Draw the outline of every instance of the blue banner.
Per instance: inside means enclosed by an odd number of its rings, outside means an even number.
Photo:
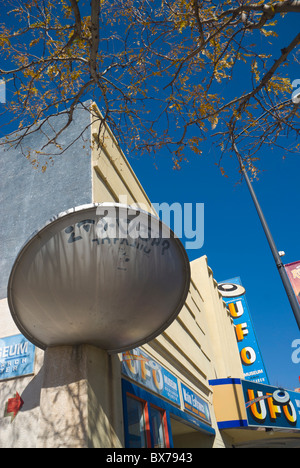
[[[22,335],[18,334],[13,336],[4,337],[0,338],[0,380],[1,380],[24,376],[34,372],[35,346]]]
[[[290,391],[276,387],[265,385],[257,384],[253,382],[242,381],[242,385],[247,414],[248,425],[257,427],[286,428],[296,430],[300,430],[300,393]]]
[[[252,321],[245,295],[245,290],[242,286],[241,279],[238,277],[218,283],[218,288],[223,296],[223,299],[227,305],[234,322],[237,341],[244,373],[244,379],[259,383],[268,384],[269,381],[263,360],[261,354]]]
[[[209,407],[207,403],[191,390],[183,384],[181,382],[181,387],[184,405],[184,409],[190,412],[194,415],[200,418],[209,423],[211,423],[211,419],[210,414]]]
[[[130,351],[122,353],[122,373],[136,382],[180,406],[180,399],[178,381],[176,377],[169,372],[157,362],[154,360],[147,354],[139,348],[137,348]]]

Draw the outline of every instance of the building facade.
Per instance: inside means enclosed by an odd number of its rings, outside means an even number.
[[[42,350],[35,346],[21,334],[12,318],[7,299],[7,286],[12,266],[19,251],[30,235],[55,215],[70,208],[93,203],[118,202],[125,197],[129,205],[139,203],[150,212],[152,208],[151,203],[110,130],[99,122],[99,112],[93,103],[87,103],[93,110],[92,114],[84,107],[77,107],[72,125],[60,136],[59,145],[64,151],[49,160],[39,152],[47,138],[47,133],[34,133],[23,140],[22,148],[6,148],[0,159],[2,173],[0,210],[3,222],[0,229],[1,247],[0,258],[2,274],[0,278],[0,421],[0,448],[7,448],[118,448],[161,447],[182,448],[221,448],[246,445],[257,439],[261,444],[268,443],[268,432],[249,427],[241,384],[244,375],[237,343],[233,319],[222,297],[205,255],[190,263],[191,277],[189,291],[184,305],[176,319],[163,333],[140,347],[120,353],[109,353],[99,348],[84,343],[73,346],[53,346]],[[282,413],[291,424],[289,436],[279,433],[281,443],[300,444],[292,410],[282,406]],[[48,135],[61,125],[65,116],[59,116],[50,120]]]

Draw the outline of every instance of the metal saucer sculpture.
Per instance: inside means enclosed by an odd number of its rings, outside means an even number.
[[[183,245],[170,229],[154,216],[144,211],[121,204],[104,203],[80,206],[61,213],[32,235],[23,247],[15,260],[8,283],[8,300],[12,316],[21,333],[37,346],[43,349],[51,346],[89,344],[99,347],[112,353],[134,348],[151,340],[163,332],[174,320],[183,306],[188,293],[190,281],[190,264]]]

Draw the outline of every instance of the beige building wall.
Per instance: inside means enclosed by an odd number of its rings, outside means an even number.
[[[97,107],[93,104],[93,111],[91,131],[92,141],[92,174],[93,200],[95,203],[108,202],[124,202],[124,196],[128,204],[140,203],[144,209],[152,210],[151,203],[120,147],[110,129],[102,125],[100,120],[101,116]]]
[[[214,415],[212,390],[208,383],[210,379],[230,377],[244,377],[236,340],[233,322],[218,290],[212,271],[208,265],[206,255],[191,263],[191,280],[189,293],[184,306],[177,318],[159,337],[142,347],[151,357],[178,378],[182,383],[187,385],[210,405],[210,410],[217,435],[212,445],[216,447],[224,447],[226,443],[219,433]],[[126,195],[129,203],[138,203],[153,212],[151,203],[116,141],[110,131],[106,129],[99,130],[99,123],[96,118],[91,130],[94,137],[93,162],[93,186],[95,202],[112,201],[119,202],[119,194]],[[186,444],[192,440],[195,447],[200,447],[212,443],[204,436],[199,438],[199,434],[192,431],[180,433],[177,439],[178,443]]]
[[[160,336],[142,347],[145,351],[209,404],[213,427],[216,432],[216,437],[206,436],[194,431],[178,427],[176,438],[177,446],[200,446],[226,447],[226,442],[218,431],[213,406],[213,391],[208,383],[210,379],[243,376],[232,320],[219,293],[206,257],[203,256],[191,263],[191,280],[189,293],[185,305],[176,319]],[[24,406],[13,422],[0,414],[0,447],[12,447],[65,446],[64,442],[54,439],[60,437],[54,421],[47,420],[56,401],[55,391],[59,388],[62,407],[65,401],[70,402],[69,395],[72,372],[68,376],[68,386],[62,382],[49,364],[47,376],[43,364],[44,352],[37,349],[35,372],[34,376],[0,382],[0,403],[2,407],[17,387],[19,393],[26,396]],[[70,441],[65,443],[77,446],[123,446],[123,417],[115,418],[111,426],[108,420],[103,426],[103,413],[98,408],[103,404],[107,415],[113,409],[116,415],[122,413],[121,391],[121,356],[113,358],[113,364],[108,369],[106,353],[84,349],[84,356],[92,356],[93,366],[83,366],[76,364],[73,377],[77,381],[84,381],[81,388],[88,388],[92,408],[84,406],[84,411],[87,428],[83,441],[83,431],[78,437],[78,442]],[[128,204],[140,203],[144,209],[152,210],[150,201],[111,132],[105,127],[99,127],[99,112],[95,106],[90,129],[92,138],[91,161],[92,194],[93,202],[125,202],[125,196]],[[5,299],[0,302],[0,337],[19,333],[10,315],[7,303]],[[67,363],[74,362],[74,355],[68,350],[56,350],[56,360]],[[103,379],[101,384],[93,377],[98,364],[104,368],[108,380]],[[114,395],[107,404],[110,389],[109,374],[114,380]],[[99,413],[94,422],[89,416],[95,414],[95,407]],[[61,408],[57,408],[53,413],[57,417],[61,412]],[[82,399],[86,398],[87,393],[82,390]],[[107,434],[112,434],[111,439],[107,440]],[[61,421],[62,429],[66,421]]]

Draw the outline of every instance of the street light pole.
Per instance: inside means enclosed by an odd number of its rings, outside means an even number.
[[[273,238],[263,213],[248,175],[238,150],[235,143],[233,143],[233,146],[239,161],[242,172],[246,182],[259,217],[263,228],[272,253],[283,284],[286,292],[298,326],[300,331],[300,307],[297,299],[295,295],[286,271],[280,257]]]

